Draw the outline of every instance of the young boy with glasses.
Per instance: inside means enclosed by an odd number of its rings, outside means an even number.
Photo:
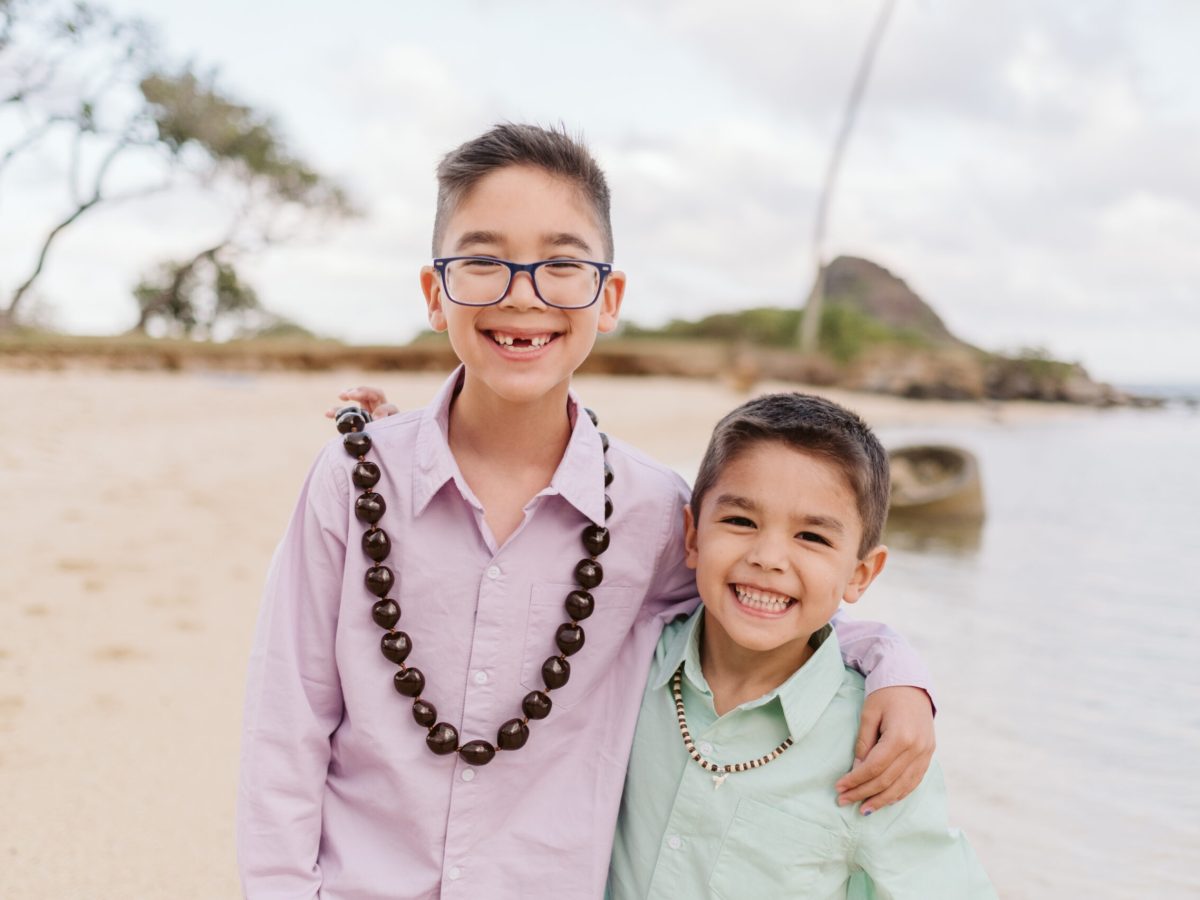
[[[428,407],[371,424],[353,410],[338,418],[344,437],[329,444],[313,466],[269,574],[249,669],[238,808],[239,865],[248,897],[588,897],[602,893],[639,698],[662,625],[695,606],[695,581],[685,562],[680,511],[689,493],[679,476],[598,430],[569,390],[571,376],[591,350],[597,334],[616,327],[626,276],[614,268],[608,190],[602,173],[585,149],[562,133],[505,124],[458,148],[441,162],[433,244],[436,261],[420,271],[430,324],[448,335],[461,364]],[[841,781],[843,803],[869,796],[876,807],[905,792],[922,775],[933,741],[924,669],[906,644],[879,626],[845,624],[842,647],[881,698],[866,720],[860,756],[884,733],[866,763]]]

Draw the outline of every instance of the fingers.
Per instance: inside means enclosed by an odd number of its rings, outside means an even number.
[[[840,794],[837,801],[840,807],[874,798],[893,787],[910,766],[912,754],[905,752],[895,756],[885,758],[883,762],[873,761],[868,757],[859,768],[875,773],[856,787]],[[888,749],[881,746],[875,752]]]
[[[860,727],[854,750],[855,762],[851,772],[841,778],[835,786],[839,793],[858,787],[866,781],[881,774],[884,769],[878,764],[879,756],[871,757],[871,752],[880,738],[879,724],[880,716],[868,708],[864,708],[860,720]],[[868,758],[872,759],[871,767],[864,768],[861,763]]]
[[[375,414],[375,408],[387,403],[386,396],[382,390],[371,386],[359,386],[343,390],[339,395],[339,399],[359,403],[368,413]]]
[[[396,405],[391,403],[384,403],[371,411],[372,417],[377,420],[383,418],[393,415],[398,414],[400,411]]]
[[[864,760],[879,740],[882,717],[881,712],[873,706],[864,708],[860,717],[860,727],[855,745],[854,756],[856,760]]]
[[[869,815],[874,812],[905,798],[919,785],[925,770],[923,766],[914,763],[906,768],[891,786],[880,793],[872,796],[863,801],[860,811],[863,815]]]

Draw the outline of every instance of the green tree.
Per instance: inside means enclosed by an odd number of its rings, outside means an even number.
[[[15,324],[19,308],[45,270],[58,237],[97,208],[147,196],[187,182],[227,195],[235,209],[225,236],[186,259],[164,263],[133,290],[141,311],[137,328],[144,331],[149,321],[181,316],[175,324],[186,333],[210,333],[216,319],[257,308],[257,296],[236,273],[236,260],[298,235],[314,221],[354,214],[342,189],[289,152],[271,118],[222,94],[212,74],[199,74],[190,66],[171,68],[160,62],[151,30],[141,21],[116,17],[102,7],[78,0],[0,0],[0,135],[17,135],[0,150],[0,180],[14,160],[35,151],[58,151],[65,159],[64,178],[68,200],[61,217],[43,234],[29,272],[0,308],[0,328]]]
[[[218,320],[238,320],[243,325],[261,311],[256,292],[240,278],[234,266],[239,259],[296,237],[313,224],[358,214],[341,187],[289,152],[272,119],[222,94],[213,75],[201,76],[187,68],[174,75],[156,73],[143,80],[139,86],[162,143],[176,157],[195,147],[206,161],[205,182],[225,189],[235,208],[223,238],[187,258],[162,263],[133,289],[141,313],[134,330],[144,332],[157,320],[169,331],[211,337]],[[277,327],[277,319],[268,319],[265,326]]]

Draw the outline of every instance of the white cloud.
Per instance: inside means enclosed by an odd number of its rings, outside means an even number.
[[[538,2],[400,11],[385,3],[352,4],[335,20],[297,14],[289,24],[289,41],[268,43],[243,33],[230,43],[220,39],[242,8],[231,0],[214,0],[201,16],[192,5],[117,0],[160,20],[174,52],[210,58],[214,47],[230,49],[221,63],[229,85],[278,113],[297,150],[347,182],[370,215],[306,245],[275,249],[248,269],[268,303],[323,330],[360,340],[401,340],[424,324],[414,273],[427,258],[434,197],[433,168],[441,154],[502,117],[583,127],[612,181],[618,263],[632,273],[627,315],[650,322],[738,305],[799,302],[812,275],[808,247],[816,198],[840,109],[878,3],[795,4],[748,0],[735,10],[713,0],[573,6],[547,21]],[[909,281],[967,338],[989,346],[1043,345],[1083,360],[1101,377],[1200,378],[1200,357],[1181,349],[1200,338],[1200,167],[1200,78],[1186,34],[1196,34],[1200,8],[1179,1],[1149,8],[1115,2],[943,4],[898,3],[841,176],[831,219],[830,248],[875,258]],[[104,214],[66,241],[42,290],[59,300],[65,320],[84,329],[117,329],[132,315],[127,286],[151,256],[199,239],[220,220],[217,211],[180,197]],[[51,172],[29,170],[18,203],[7,181],[0,185],[0,285],[12,283],[28,216],[45,216]]]

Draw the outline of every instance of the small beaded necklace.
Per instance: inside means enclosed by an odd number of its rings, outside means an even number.
[[[795,743],[790,734],[781,744],[764,756],[745,762],[723,765],[712,762],[699,753],[691,737],[687,724],[682,692],[683,662],[673,676],[671,684],[679,726],[685,748],[692,759],[706,770],[713,773],[714,790],[719,789],[729,775],[762,767],[776,759]]]
[[[529,737],[528,721],[548,717],[552,704],[550,692],[567,684],[571,673],[568,658],[583,647],[585,636],[579,622],[591,616],[596,604],[590,591],[601,583],[604,571],[596,558],[608,548],[610,540],[609,528],[590,522],[580,536],[588,556],[575,565],[574,574],[578,589],[571,591],[563,602],[569,621],[559,625],[554,638],[560,653],[546,659],[541,669],[544,690],[533,690],[522,699],[522,717],[509,719],[499,727],[495,744],[479,738],[460,744],[458,729],[446,722],[439,722],[436,707],[420,697],[427,683],[421,670],[405,663],[414,646],[408,633],[394,629],[402,613],[396,601],[387,596],[395,581],[393,570],[382,564],[391,552],[391,539],[378,525],[386,509],[384,498],[373,489],[383,475],[378,465],[365,459],[372,446],[372,438],[363,431],[371,415],[357,406],[338,409],[335,419],[346,452],[357,461],[350,475],[355,486],[364,492],[355,501],[355,516],[368,527],[362,538],[362,549],[372,563],[363,576],[367,590],[377,598],[371,612],[374,622],[385,630],[379,645],[383,656],[398,667],[392,683],[398,693],[413,700],[412,716],[420,727],[427,729],[426,744],[435,755],[458,754],[464,762],[478,767],[489,763],[498,752],[523,748]],[[606,491],[614,479],[613,469],[605,459],[602,475]],[[604,496],[605,521],[612,516],[613,506],[607,491]],[[607,434],[599,434],[605,457],[610,446]],[[598,423],[594,411],[584,408],[594,426]]]

